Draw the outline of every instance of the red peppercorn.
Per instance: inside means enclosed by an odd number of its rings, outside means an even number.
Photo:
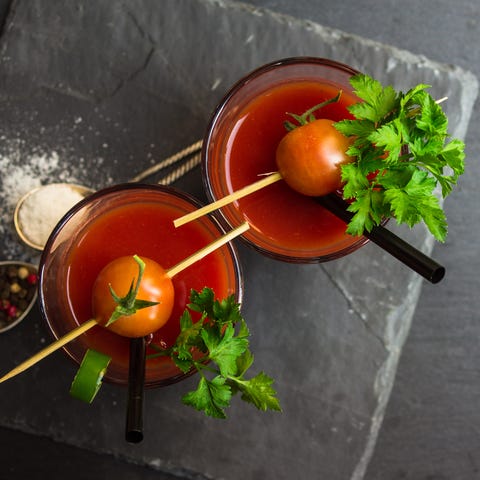
[[[9,305],[9,306],[6,310],[7,316],[11,318],[15,318],[17,314],[17,307],[14,305]]]

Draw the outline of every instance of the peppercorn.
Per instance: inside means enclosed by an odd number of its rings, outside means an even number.
[[[12,265],[13,266],[8,266],[7,271],[7,277],[10,278],[15,278],[17,275],[18,270],[17,267]]]
[[[6,263],[0,264],[0,329],[6,328],[21,316],[29,306],[36,293],[36,285],[38,282],[38,276],[35,269],[24,264]]]
[[[17,274],[20,279],[24,279],[28,277],[30,274],[29,270],[26,267],[22,266],[18,269],[18,270]]]
[[[11,305],[7,308],[6,312],[8,317],[11,318],[16,318],[18,315],[18,309],[15,305]]]

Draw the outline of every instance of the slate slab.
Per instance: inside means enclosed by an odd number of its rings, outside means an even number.
[[[208,0],[182,0],[111,2],[38,2],[14,2],[1,39],[0,76],[0,135],[1,247],[4,257],[36,261],[39,255],[19,244],[10,221],[14,203],[24,190],[35,184],[63,180],[86,184],[96,188],[128,180],[132,175],[202,137],[210,113],[225,91],[242,75],[268,61],[294,55],[310,55],[333,58],[404,89],[420,82],[431,84],[434,96],[455,98],[446,106],[453,136],[464,137],[478,88],[476,79],[469,72],[335,30],[237,3]],[[58,352],[22,375],[1,386],[0,424],[118,457],[188,478],[243,479],[289,479],[300,474],[305,478],[362,479],[372,452],[393,382],[396,367],[422,285],[421,279],[371,244],[339,261],[318,265],[290,265],[267,259],[239,244],[245,279],[244,313],[252,330],[252,346],[258,366],[274,376],[284,412],[263,414],[236,401],[227,421],[213,421],[181,405],[178,398],[194,384],[195,378],[164,389],[147,391],[145,441],[134,447],[123,441],[125,391],[106,384],[92,406],[80,405],[66,393],[76,368]],[[2,369],[12,367],[50,340],[36,309],[28,320],[0,338]],[[397,233],[428,253],[433,244],[422,227]],[[204,199],[198,169],[176,184]]]

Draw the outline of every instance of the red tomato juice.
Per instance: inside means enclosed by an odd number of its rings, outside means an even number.
[[[228,131],[224,133],[226,140],[213,146],[211,150],[212,164],[221,163],[220,173],[208,172],[212,177],[211,184],[217,198],[237,190],[258,180],[260,175],[276,171],[275,153],[278,143],[287,132],[283,122],[293,119],[288,113],[301,114],[312,107],[336,96],[340,88],[327,84],[323,84],[316,81],[296,81],[275,86],[248,103],[235,117]],[[235,224],[240,221],[239,216],[245,217],[251,225],[251,231],[244,236],[261,248],[274,253],[278,252],[295,257],[304,257],[330,255],[359,241],[359,237],[353,237],[345,233],[346,225],[340,220],[313,200],[292,190],[282,180],[239,200],[232,206],[226,207],[223,211],[228,219],[236,218]],[[343,91],[338,102],[326,106],[315,113],[317,118],[326,118],[336,121],[346,118],[352,118],[347,109],[348,105],[358,102],[358,98],[351,93]]]
[[[69,255],[66,294],[76,324],[80,324],[92,317],[91,293],[94,282],[101,269],[112,260],[121,256],[135,254],[153,259],[167,270],[212,241],[211,235],[195,222],[177,229],[173,225],[173,220],[179,216],[178,208],[152,202],[122,205],[103,214],[90,225],[86,231],[80,234],[75,248]],[[176,275],[172,279],[175,291],[175,302],[172,314],[168,322],[160,329],[153,334],[153,343],[171,346],[179,332],[179,319],[188,301],[191,288],[199,290],[207,286],[213,289],[218,298],[223,298],[234,293],[228,286],[227,269],[231,267],[226,259],[228,255],[226,247],[222,247]],[[85,334],[88,346],[111,356],[114,362],[121,366],[128,367],[129,339],[113,333],[102,327],[95,327]],[[167,362],[165,358],[147,360],[147,369],[163,362]]]

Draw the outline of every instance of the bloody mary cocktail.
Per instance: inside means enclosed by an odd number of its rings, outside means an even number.
[[[63,218],[52,234],[45,248],[40,264],[40,300],[42,312],[57,339],[92,317],[92,287],[101,269],[117,257],[137,255],[152,259],[168,270],[222,235],[223,231],[214,219],[208,216],[176,230],[172,220],[198,208],[198,202],[186,194],[171,188],[152,185],[129,184],[105,189],[94,194],[78,204]],[[242,283],[240,269],[234,249],[229,243],[172,277],[175,293],[173,311],[167,323],[153,334],[152,343],[170,346],[179,334],[179,319],[186,306],[191,289],[212,288],[219,299],[234,294],[238,302],[242,294]],[[112,382],[126,384],[128,378],[129,338],[120,336],[100,326],[95,326],[76,340],[66,345],[65,351],[79,363],[88,347],[113,357],[104,379]],[[146,360],[146,386],[159,386],[171,383],[184,377],[168,358],[159,357]]]
[[[316,118],[326,118],[336,121],[346,118],[352,118],[347,110],[348,105],[358,102],[349,83],[350,77],[358,72],[347,66],[328,60],[312,58],[292,58],[266,65],[248,75],[235,85],[223,99],[212,117],[203,146],[203,169],[205,186],[210,199],[214,201],[257,181],[261,176],[278,170],[275,161],[275,153],[279,142],[287,133],[283,123],[291,118],[288,113],[301,114],[314,106],[332,98],[342,91],[339,101],[326,106],[316,113]],[[326,210],[311,198],[299,194],[280,181],[222,208],[221,213],[225,222],[232,227],[237,226],[247,218],[251,228],[242,238],[262,253],[281,260],[303,263],[325,261],[340,257],[358,248],[367,241],[364,237],[353,237],[345,233],[346,224]]]

